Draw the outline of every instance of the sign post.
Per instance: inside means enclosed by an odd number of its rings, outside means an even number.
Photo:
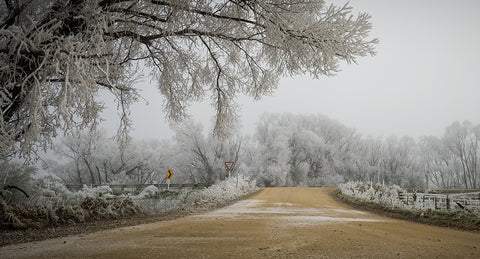
[[[229,175],[230,178],[230,176],[231,170],[233,169],[235,162],[224,162]]]
[[[167,190],[169,190],[170,182],[170,181],[172,178],[173,173],[172,170],[168,170],[167,173]]]

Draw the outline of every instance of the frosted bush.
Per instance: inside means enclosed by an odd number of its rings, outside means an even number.
[[[404,203],[400,200],[399,195],[400,192],[404,192],[406,191],[396,185],[390,186],[381,185],[379,184],[375,185],[370,183],[366,184],[362,182],[346,182],[348,183],[340,184],[339,187],[340,191],[345,195],[353,197],[361,200],[366,201],[377,203],[384,206],[405,208]]]
[[[68,205],[79,206],[87,197],[109,199],[114,198],[112,189],[108,186],[90,187],[84,184],[81,190],[73,192],[67,189],[60,178],[54,175],[49,174],[36,178],[34,182],[38,189],[37,193],[33,195],[29,202],[30,206],[40,206],[50,204],[57,205]]]
[[[52,175],[45,175],[35,179],[35,184],[38,189],[37,193],[32,196],[28,202],[27,206],[10,206],[0,199],[0,228],[22,229],[55,226],[59,224],[69,224],[101,219],[108,219],[137,214],[145,211],[131,199],[127,197],[113,199],[112,189],[108,186],[91,187],[84,185],[82,190],[74,192],[69,191],[63,184],[60,178]]]
[[[152,185],[147,187],[138,195],[129,195],[117,197],[113,195],[112,189],[108,186],[90,187],[85,184],[81,190],[74,192],[68,190],[63,184],[60,178],[52,175],[50,175],[37,179],[39,187],[44,191],[38,193],[35,204],[40,207],[45,206],[61,207],[62,206],[77,206],[84,205],[87,199],[90,201],[94,200],[100,204],[104,204],[98,199],[118,201],[130,200],[135,203],[146,209],[165,212],[179,210],[194,210],[200,208],[212,208],[226,204],[231,201],[239,199],[256,191],[256,181],[252,181],[243,175],[236,177],[232,177],[207,188],[200,190],[185,190],[178,192],[173,191],[167,192],[160,192],[158,188]],[[104,216],[107,215],[114,217],[115,213],[110,213],[110,207],[96,206],[101,208],[100,215]],[[63,214],[72,214],[69,208],[62,211]],[[49,197],[45,197],[45,193],[52,193]]]
[[[155,200],[154,208],[158,211],[164,212],[173,211],[185,210],[186,204],[186,202],[190,194],[196,191],[183,191],[179,193],[178,192],[176,196],[164,197],[159,200]]]
[[[254,192],[257,190],[256,181],[251,181],[240,174],[238,177],[231,177],[223,181],[204,189],[196,191],[184,192],[179,193],[176,197],[169,197],[163,198],[154,206],[159,210],[164,211],[183,210],[187,210],[201,208],[210,208],[225,204],[231,201],[241,198]]]
[[[44,175],[36,178],[35,180],[34,178],[34,184],[40,189],[40,193],[42,190],[53,191],[55,194],[55,196],[63,196],[68,195],[71,193],[66,187],[63,183],[62,179],[57,176],[50,174],[46,175]]]
[[[151,186],[147,186],[144,190],[143,188],[142,192],[135,197],[137,199],[153,198],[159,195],[159,190],[156,186],[152,185],[149,185]]]
[[[65,204],[72,196],[72,192],[67,189],[60,178],[54,175],[48,174],[35,178],[33,182],[37,191],[30,198],[28,202],[28,206],[42,206],[52,204],[58,205],[61,204]]]
[[[209,207],[227,203],[227,202],[238,199],[254,192],[257,190],[256,181],[250,181],[243,176],[244,175],[240,175],[236,177],[231,177],[226,180],[207,188],[192,194],[187,200],[187,205],[195,207],[198,206],[205,207]]]
[[[114,198],[112,189],[108,186],[90,187],[86,185],[83,185],[82,189],[78,191],[73,192],[69,191],[60,196],[57,195],[58,202],[65,204],[76,206],[80,205],[86,198],[93,198],[110,199]]]
[[[90,187],[84,184],[82,190],[78,191],[78,193],[80,193],[85,197],[96,197],[113,198],[113,192],[109,185],[94,187]]]

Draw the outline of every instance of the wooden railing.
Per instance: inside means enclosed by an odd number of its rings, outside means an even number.
[[[138,193],[148,186],[152,185],[156,186],[160,190],[167,190],[168,184],[89,184],[86,186],[90,187],[109,186],[114,193]],[[169,184],[169,190],[196,189],[202,189],[208,187],[212,185],[211,183],[191,183],[187,184]],[[77,191],[82,189],[84,185],[72,185],[67,184],[66,187],[71,191]]]
[[[459,210],[480,211],[480,192],[471,192],[473,193],[443,194],[419,193],[399,193],[399,199],[407,205],[414,205],[421,208],[429,208],[435,210]]]

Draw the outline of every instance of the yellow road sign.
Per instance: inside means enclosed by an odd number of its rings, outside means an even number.
[[[168,170],[167,173],[167,179],[172,179],[172,174],[173,176],[172,170]]]

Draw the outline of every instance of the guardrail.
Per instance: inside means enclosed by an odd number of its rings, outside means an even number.
[[[160,190],[167,190],[168,184],[87,184],[88,188],[89,187],[109,186],[114,193],[138,193],[148,186],[152,185],[156,186]],[[208,187],[212,185],[212,183],[189,183],[187,184],[169,184],[169,188],[174,190],[191,189],[191,190],[196,189],[202,189]],[[84,185],[75,185],[67,184],[66,187],[71,191],[77,191],[82,189]]]
[[[416,193],[399,193],[399,197],[401,201],[407,205],[424,208],[429,208],[435,210],[461,210],[463,209],[471,211],[480,211],[480,192],[472,192],[470,193],[446,194]]]

